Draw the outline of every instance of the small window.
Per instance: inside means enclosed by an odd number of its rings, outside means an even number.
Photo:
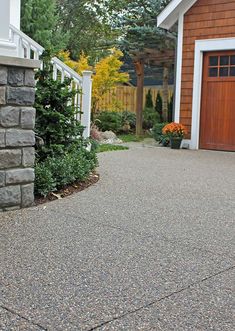
[[[230,77],[235,77],[235,55],[220,55],[216,56],[210,56],[209,59],[208,73],[209,77],[214,78],[219,78],[219,77],[223,78]]]
[[[220,70],[220,77],[228,77],[229,69],[228,67],[221,67]]]
[[[221,56],[220,59],[220,66],[224,66],[229,65],[229,56]]]
[[[235,55],[234,55],[230,57],[230,63],[231,65],[235,65]]]
[[[209,59],[209,65],[212,66],[217,66],[218,64],[218,56],[211,56]]]
[[[235,67],[231,67],[230,70],[230,76],[235,76]]]
[[[218,68],[209,68],[209,77],[218,77]]]

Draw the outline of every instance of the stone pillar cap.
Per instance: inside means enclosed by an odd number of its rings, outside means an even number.
[[[27,59],[15,57],[1,56],[0,57],[0,65],[11,66],[35,69],[40,68],[41,64],[41,61],[39,60]]]

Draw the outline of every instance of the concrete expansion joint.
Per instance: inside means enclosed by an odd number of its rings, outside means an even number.
[[[225,273],[235,269],[235,265],[234,265],[230,267],[219,271],[218,272],[203,278],[200,280],[196,282],[190,284],[185,287],[171,293],[151,302],[136,309],[128,311],[125,313],[114,318],[104,322],[89,329],[88,331],[94,331],[117,320],[119,320],[125,317],[136,313],[142,310],[150,307],[155,305],[164,300],[169,298],[174,295],[176,295],[185,291],[186,291],[192,287],[200,284],[208,280]]]
[[[113,225],[100,222],[97,222],[97,226],[98,225],[108,228],[114,229],[133,234],[142,235],[140,232],[132,229],[128,229],[120,226],[115,226]],[[224,257],[224,255],[223,253],[219,253],[211,250],[199,247],[195,245],[195,246],[190,245],[184,242],[181,242],[181,246],[188,247],[192,248],[190,249],[195,249],[201,252],[206,252],[219,257]],[[168,237],[162,234],[161,233],[162,240],[169,243],[175,244],[175,240],[167,238]],[[148,238],[150,238],[155,239],[153,238],[155,237],[150,234],[147,235],[143,237]],[[83,216],[83,220],[88,222],[90,220],[84,217]],[[227,254],[228,255],[226,256],[232,259],[234,257]],[[71,215],[67,215],[70,216],[71,218]]]
[[[3,305],[0,305],[0,309],[1,308],[5,310],[10,313],[15,315],[26,321],[32,325],[36,326],[42,330],[43,331],[48,331],[48,329],[44,327],[37,323],[36,323],[22,315],[18,313],[12,309],[7,307]]]
[[[123,227],[100,222],[97,222],[96,224],[104,227],[114,229],[133,234],[142,235],[140,232],[132,229],[128,229]],[[184,242],[181,242],[181,246],[188,247],[192,248],[190,249],[195,249],[199,251],[200,252],[206,252],[219,257],[224,257],[224,255],[223,253],[219,253],[208,249],[202,248],[199,247],[195,245],[195,246],[190,245]],[[167,238],[168,237],[162,234],[161,233],[162,240],[169,243],[175,244],[175,240]],[[155,237],[150,234],[149,234],[144,237],[146,238],[150,238],[155,239],[153,238]],[[87,222],[89,221],[89,219],[85,217],[84,217],[80,219],[82,219]],[[232,259],[234,257],[227,254],[226,256]],[[67,216],[71,217],[71,213]],[[58,213],[56,212],[58,211],[54,210],[55,213]]]

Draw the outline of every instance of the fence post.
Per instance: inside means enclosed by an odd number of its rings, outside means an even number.
[[[91,106],[92,86],[92,78],[91,80],[92,72],[90,71],[83,71],[82,95],[82,111],[81,124],[85,127],[83,136],[85,137],[83,138],[89,138],[90,134],[91,111]]]

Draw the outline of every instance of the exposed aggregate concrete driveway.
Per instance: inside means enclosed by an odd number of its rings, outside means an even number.
[[[21,211],[0,214],[0,245],[1,257],[0,282],[1,288],[0,307],[0,330],[34,331],[47,330],[59,331],[100,330],[134,331],[141,330],[206,330],[231,331],[235,329],[233,317],[235,271],[234,267],[235,175],[235,153],[175,150],[160,148],[143,147],[139,144],[133,144],[129,151],[103,153],[99,155],[101,179],[96,185],[69,198]]]

